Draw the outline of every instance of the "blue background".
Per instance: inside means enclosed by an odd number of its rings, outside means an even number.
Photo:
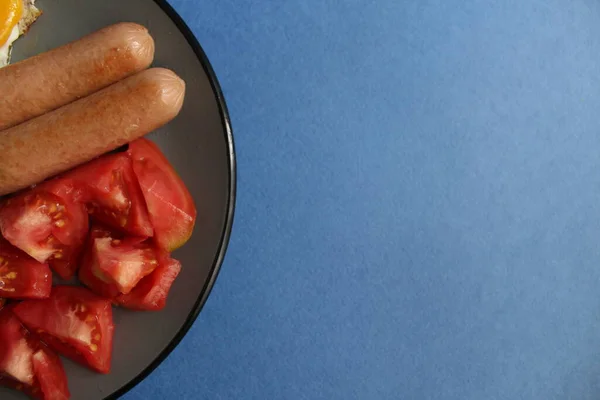
[[[201,41],[220,79],[231,112],[239,161],[239,198],[229,252],[214,290],[193,329],[171,356],[149,378],[124,397],[128,400],[149,399],[599,399],[600,395],[600,2],[596,0],[298,0],[171,0]]]

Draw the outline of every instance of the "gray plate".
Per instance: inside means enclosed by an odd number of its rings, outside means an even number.
[[[163,0],[38,0],[37,4],[45,13],[25,37],[18,41],[13,54],[13,62],[58,46],[113,23],[124,21],[137,22],[148,27],[156,42],[156,56],[154,65],[171,68],[187,82],[186,100],[182,111],[175,121],[148,136],[158,144],[184,180],[195,200],[198,210],[198,218],[195,231],[190,241],[173,255],[183,263],[183,270],[174,285],[165,310],[157,313],[132,312],[121,310],[115,312],[116,329],[111,374],[103,376],[64,360],[73,399],[93,400],[118,397],[139,382],[155,368],[181,340],[197,316],[214,282],[223,258],[232,223],[235,192],[235,161],[232,136],[227,111],[217,81],[205,55],[189,30],[172,9]],[[16,392],[0,389],[0,400],[26,399]]]

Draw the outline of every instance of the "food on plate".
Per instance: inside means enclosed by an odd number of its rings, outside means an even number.
[[[51,350],[41,347],[43,342],[51,349],[97,372],[106,373],[110,371],[114,325],[112,314],[112,304],[135,310],[158,311],[165,307],[169,292],[182,266],[155,237],[132,233],[132,224],[114,224],[119,218],[99,218],[104,224],[107,220],[114,225],[99,225],[95,217],[101,207],[103,214],[126,210],[121,217],[129,219],[133,209],[150,224],[150,232],[167,233],[167,244],[172,244],[175,237],[178,245],[183,244],[195,222],[196,208],[187,189],[159,149],[145,138],[130,143],[128,151],[107,154],[39,185],[12,195],[0,202],[0,230],[4,239],[0,239],[0,297],[23,300],[4,307],[0,313],[16,317],[32,334],[20,327],[18,331],[27,338],[33,335],[39,344],[32,348],[26,347],[20,336],[10,341],[6,357],[0,350],[0,369],[6,377],[0,383],[12,387],[19,387],[27,393],[65,393],[66,380],[45,379],[47,375],[44,371],[63,371],[56,367],[58,360]],[[61,277],[71,277],[81,264],[77,277],[87,288],[75,286],[52,286],[48,262]],[[161,230],[168,226],[163,217],[173,224],[183,224],[184,231]],[[18,365],[16,356],[27,361],[25,367]],[[95,222],[89,229],[88,211]],[[0,320],[0,335],[14,334],[3,332]],[[38,347],[46,350],[38,354]]]
[[[165,307],[168,294],[173,283],[181,270],[181,264],[164,251],[155,247],[152,240],[146,240],[142,242],[143,238],[122,236],[123,235],[99,226],[95,226],[91,230],[79,271],[79,280],[94,292],[102,296],[112,299],[114,303],[123,307],[136,310],[158,311]],[[127,285],[127,290],[123,290],[123,285],[119,286],[113,276],[123,275],[123,271],[128,271],[127,278],[131,282]],[[123,250],[132,249],[138,247],[145,249],[146,253],[137,253],[142,256],[137,258],[137,262]],[[105,275],[108,268],[100,266],[108,262],[112,265],[109,279]],[[106,257],[107,252],[116,255]]]
[[[123,307],[135,310],[157,311],[163,309],[166,305],[166,301],[171,287],[181,270],[181,263],[165,254],[159,257],[159,265],[154,271],[139,282],[131,292],[117,296],[114,301]]]
[[[106,225],[136,236],[145,237],[153,237],[153,229],[139,184],[133,170],[131,158],[126,153],[118,153],[104,156],[78,167],[64,175],[83,188],[82,193],[87,197],[82,199],[86,204],[89,212],[94,220],[101,222]]]
[[[8,306],[0,310],[0,385],[20,390],[34,398],[42,400],[67,400],[70,396],[65,372],[62,363],[56,354],[44,344],[34,335],[25,329],[19,320],[14,314],[12,306]]]
[[[185,185],[174,169],[155,144],[144,138],[142,138],[130,144],[128,151],[133,161],[133,168],[138,180],[149,211],[151,222],[154,228],[154,237],[159,247],[168,251],[172,251],[183,245],[192,234],[196,218],[196,209],[191,196]]]
[[[99,226],[94,226],[90,231],[88,239],[81,262],[78,274],[79,281],[89,288],[95,293],[107,298],[113,299],[120,294],[119,288],[114,284],[106,282],[98,277],[95,271],[97,269],[94,263],[97,258],[94,248],[96,239],[101,238],[109,238],[122,239],[124,235],[118,235],[114,232]]]
[[[0,130],[13,126],[84,97],[137,72],[144,70],[152,63],[154,56],[154,41],[145,27],[132,23],[119,23],[105,28],[66,45],[0,69],[0,91],[3,97],[3,106],[0,110]],[[8,1],[0,0],[0,44],[2,41],[2,6]],[[8,3],[20,4],[22,0],[9,0]],[[32,1],[23,0],[23,4],[32,4]],[[0,49],[0,67],[2,54]]]
[[[38,380],[43,396],[41,396],[43,400],[68,400],[71,396],[68,388],[67,377],[61,362],[58,356],[44,347],[33,354],[33,363],[34,373]]]
[[[169,69],[153,68],[137,74],[89,96],[16,126],[3,131],[0,137],[0,153],[3,159],[0,169],[0,196],[29,186],[88,161],[102,153],[115,149],[162,126],[174,118],[179,112],[183,104],[185,89],[185,82]]]
[[[12,45],[18,38],[26,33],[31,25],[35,22],[42,12],[34,6],[35,0],[0,0],[0,68],[10,63]],[[3,122],[3,111],[0,111],[0,129],[2,129]],[[1,83],[0,84],[0,93],[5,93]]]
[[[168,253],[188,240],[196,220],[197,210],[189,192],[166,158],[152,142],[142,138],[130,143],[127,152],[107,154],[34,187],[17,193],[0,202],[0,232],[6,240],[5,248],[21,255],[28,265],[36,265],[40,271],[48,264],[64,280],[74,276],[81,265],[78,275],[81,282],[97,293],[127,307],[139,309],[159,309],[163,307],[166,296],[180,268],[179,263],[171,259]],[[48,287],[33,296],[32,288],[24,287],[21,292],[30,296],[11,296],[7,294],[2,297],[47,297]],[[95,222],[90,231],[88,213]],[[135,305],[141,299],[146,298],[147,305]],[[30,276],[20,273],[23,278]]]
[[[65,372],[56,352],[94,371],[105,374],[110,373],[114,330],[112,305],[139,311],[158,311],[165,308],[169,294],[182,266],[170,253],[184,244],[192,235],[197,215],[196,206],[185,184],[156,145],[142,136],[169,122],[180,112],[185,97],[185,83],[172,71],[161,68],[146,69],[153,60],[154,43],[146,29],[136,24],[124,23],[109,27],[70,44],[16,64],[0,69],[0,92],[5,104],[0,109],[0,235],[0,385],[10,387],[42,400],[66,400],[70,397]],[[12,7],[10,22],[20,18],[18,6],[33,6],[32,0],[20,2],[0,0],[0,41],[2,37],[2,5]],[[81,286],[74,282],[53,286],[52,271],[65,281],[77,277]]]
[[[87,289],[82,287],[68,286],[55,286],[49,298],[42,300],[26,300],[14,306],[13,312],[28,329],[36,333],[44,343],[57,352],[77,362],[98,372],[107,374],[110,370],[114,329],[112,309],[110,300],[97,296]]]
[[[52,283],[52,276],[50,268],[47,264],[36,261],[0,237],[0,295],[2,298],[23,299],[47,298],[50,294]]]
[[[0,204],[0,231],[5,239],[40,263],[48,262],[53,269],[64,279],[69,279],[74,275],[88,231],[88,216],[84,205],[78,201],[78,191],[69,179],[54,179],[46,182],[32,189],[19,193]]]
[[[102,281],[115,286],[120,293],[127,294],[138,284],[140,280],[149,274],[157,267],[158,263],[156,251],[150,243],[144,242],[140,242],[138,238],[115,239],[110,237],[99,237],[95,238],[91,248],[92,253],[90,259],[92,273]]]

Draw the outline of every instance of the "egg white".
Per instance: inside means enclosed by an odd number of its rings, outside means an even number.
[[[19,22],[15,25],[6,43],[0,47],[0,68],[5,66],[10,63],[11,52],[13,44],[18,38],[26,33],[31,25],[34,23],[41,14],[41,11],[35,7],[35,0],[23,0],[23,14]]]

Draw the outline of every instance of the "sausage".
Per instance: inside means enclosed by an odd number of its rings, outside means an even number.
[[[89,96],[21,124],[0,132],[0,196],[40,182],[47,178],[65,171],[125,144],[158,128],[173,119],[179,112],[183,103],[185,92],[185,82],[172,71],[161,68],[152,68],[125,79]]]
[[[119,23],[100,30],[76,41],[0,69],[0,130],[13,126],[86,96],[126,77],[147,68],[153,62],[155,46],[153,38],[143,26],[132,23]]]

